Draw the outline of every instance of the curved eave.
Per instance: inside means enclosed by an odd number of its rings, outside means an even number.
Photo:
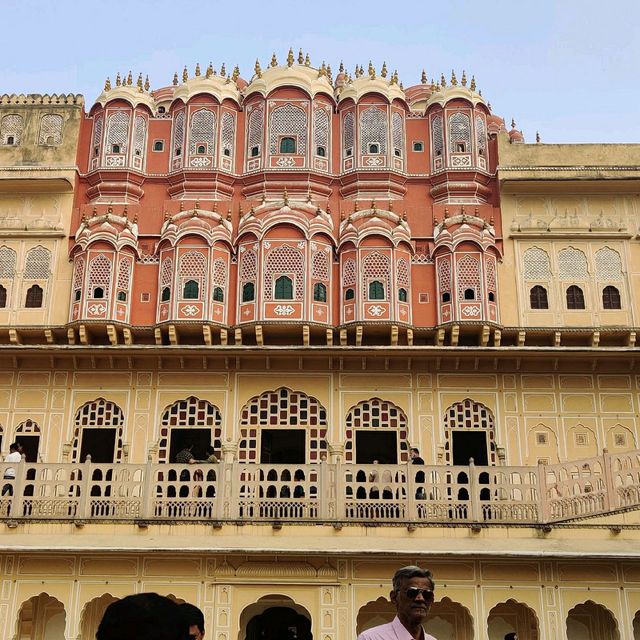
[[[334,89],[325,75],[318,76],[318,71],[310,67],[295,65],[291,67],[270,67],[263,71],[261,77],[254,76],[243,92],[245,99],[256,93],[265,98],[276,89],[287,87],[300,89],[312,99],[318,94],[325,94],[335,105]]]
[[[449,86],[435,93],[427,100],[425,110],[435,104],[442,106],[451,101],[457,99],[465,100],[475,107],[479,104],[483,105],[488,110],[488,106],[485,100],[480,94],[465,87],[459,86]]]
[[[224,80],[219,76],[213,76],[209,78],[205,76],[199,76],[177,86],[171,99],[172,104],[179,100],[186,104],[190,100],[195,96],[200,94],[209,95],[215,98],[220,104],[227,99],[233,101],[238,107],[240,106],[241,96],[236,84],[229,78]]]
[[[110,102],[118,100],[122,100],[128,103],[134,108],[140,105],[146,106],[152,114],[156,108],[156,103],[152,96],[148,93],[139,91],[138,89],[127,86],[119,86],[108,91],[104,91],[97,99],[95,104],[100,104],[103,108]]]
[[[381,78],[377,77],[373,79],[369,78],[359,78],[344,87],[338,98],[339,104],[345,100],[350,99],[357,103],[365,96],[369,94],[377,94],[382,97],[391,105],[395,99],[402,102],[408,110],[409,106],[407,98],[403,90],[396,84],[392,84]]]

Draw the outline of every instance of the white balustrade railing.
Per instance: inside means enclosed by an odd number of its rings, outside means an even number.
[[[606,514],[621,509],[640,508],[640,450],[618,454],[609,454],[567,463],[534,467],[481,466],[449,466],[321,463],[317,464],[267,464],[229,463],[184,465],[172,464],[94,464],[90,460],[83,464],[49,463],[0,463],[0,472],[4,476],[0,498],[0,519],[18,520],[131,521],[293,522],[382,524],[387,523],[429,523],[542,524]]]

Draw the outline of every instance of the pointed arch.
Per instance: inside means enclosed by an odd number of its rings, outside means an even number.
[[[123,442],[124,414],[122,410],[117,404],[102,397],[92,400],[81,405],[76,412],[74,420],[74,431],[72,441],[72,462],[85,462],[81,459],[82,438],[84,429],[115,429],[113,462],[123,462]]]
[[[449,465],[454,464],[454,433],[460,432],[467,433],[484,433],[486,437],[487,461],[488,465],[496,465],[495,423],[493,414],[489,408],[482,403],[467,399],[450,405],[446,410],[444,416],[445,440],[445,463]],[[463,462],[457,462],[457,464],[468,464],[468,460]]]

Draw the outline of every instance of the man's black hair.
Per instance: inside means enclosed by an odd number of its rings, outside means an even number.
[[[179,607],[183,616],[189,627],[192,625],[196,625],[200,631],[200,633],[204,635],[205,631],[204,620],[204,616],[201,610],[193,604],[187,603],[182,603]]]
[[[177,603],[156,593],[142,593],[128,596],[109,605],[106,610],[97,630],[96,640],[188,640],[188,626]]]

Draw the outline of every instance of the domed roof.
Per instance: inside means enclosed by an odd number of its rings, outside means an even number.
[[[149,92],[149,84],[148,77],[143,85],[142,74],[139,74],[136,84],[134,86],[131,71],[122,81],[119,72],[116,77],[115,85],[112,86],[109,77],[106,82],[103,91],[96,100],[96,104],[99,104],[104,107],[108,102],[119,100],[123,100],[129,103],[134,108],[139,105],[144,105],[148,107],[151,112],[155,112],[155,101],[153,97]]]
[[[431,85],[433,92],[426,104],[427,109],[433,105],[438,105],[443,106],[448,102],[455,99],[462,99],[468,101],[474,106],[481,104],[488,108],[487,104],[480,92],[476,90],[476,83],[473,76],[468,87],[465,71],[459,84],[454,71],[452,72],[450,84],[447,84],[443,74],[438,85]]]
[[[122,215],[114,214],[113,209],[110,205],[105,214],[97,215],[95,208],[92,216],[87,218],[84,214],[75,236],[76,247],[78,246],[84,250],[91,244],[98,241],[105,241],[112,245],[115,249],[119,250],[126,246],[130,247],[139,255],[137,215],[132,222],[127,217],[126,206]]]
[[[511,124],[512,128],[509,132],[509,138],[512,143],[524,143],[525,141],[522,131],[516,129],[515,120],[512,119],[512,123]]]
[[[357,102],[364,96],[368,94],[375,93],[381,95],[390,103],[397,98],[406,104],[407,100],[405,93],[398,81],[397,71],[389,75],[385,64],[379,74],[378,74],[371,63],[369,63],[368,73],[365,74],[361,66],[355,78],[349,76],[340,92],[338,96],[338,101],[341,102],[348,99],[351,99]]]
[[[227,75],[224,64],[218,74],[210,64],[202,75],[197,64],[194,77],[189,78],[186,66],[183,72],[182,83],[178,84],[177,74],[174,75],[174,85],[173,100],[181,100],[186,104],[191,97],[200,94],[206,94],[214,96],[220,102],[228,98],[239,105],[241,98],[240,89],[237,83],[240,78],[237,66],[231,75]]]
[[[369,209],[355,212],[342,221],[340,226],[339,247],[350,241],[357,246],[368,236],[377,235],[385,237],[395,246],[404,241],[411,246],[411,230],[405,218],[401,217],[389,210],[379,209],[378,209],[373,201]]]
[[[463,205],[459,212],[450,217],[448,211],[445,207],[445,216],[441,222],[434,224],[434,248],[446,247],[451,251],[455,250],[456,246],[465,241],[472,242],[485,249],[492,247],[497,250],[495,232],[493,221],[488,222],[479,216],[477,208],[473,214],[467,213]]]
[[[505,120],[501,117],[490,113],[487,117],[487,128],[489,135],[497,134],[501,132],[506,132]]]
[[[182,238],[189,235],[197,235],[205,239],[211,247],[218,239],[231,245],[232,227],[231,222],[225,219],[215,211],[207,211],[200,208],[196,202],[196,207],[179,213],[167,218],[162,226],[160,242],[168,241],[173,246]]]
[[[286,65],[279,65],[274,53],[270,64],[265,69],[261,68],[260,63],[256,60],[255,73],[243,91],[243,95],[247,98],[254,93],[258,93],[265,97],[274,90],[280,87],[289,86],[297,87],[313,98],[319,93],[323,93],[333,99],[334,91],[331,79],[331,69],[324,64],[319,68],[315,68],[310,65],[308,54],[305,60],[301,51],[296,62],[290,49]]]
[[[252,207],[241,219],[238,226],[238,237],[247,233],[252,233],[258,238],[262,238],[267,231],[275,226],[282,224],[289,224],[301,230],[306,238],[310,238],[319,233],[327,235],[333,239],[333,223],[330,213],[312,202],[309,197],[306,202],[289,200],[286,191],[282,200],[265,202],[257,207]]]

